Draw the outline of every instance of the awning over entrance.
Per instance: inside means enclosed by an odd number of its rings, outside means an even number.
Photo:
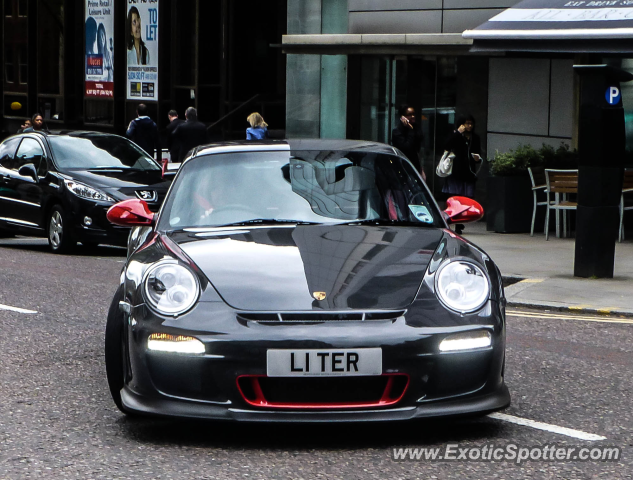
[[[300,35],[283,35],[282,40],[283,53],[322,54],[418,54],[466,54],[474,42],[470,39],[465,39],[459,34],[302,34]]]
[[[473,51],[491,51],[582,52],[633,52],[633,0],[525,0],[494,17],[474,30],[468,30],[463,33],[464,38],[474,40]]]

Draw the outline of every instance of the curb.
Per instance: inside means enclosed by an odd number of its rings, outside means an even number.
[[[609,308],[603,308],[587,306],[575,306],[556,303],[540,302],[525,302],[508,300],[506,306],[516,308],[528,308],[538,310],[546,310],[574,314],[579,314],[603,316],[617,316],[629,318],[633,318],[633,310],[620,310]],[[502,276],[502,280],[505,288],[515,285],[527,280],[526,284],[532,283],[529,277],[510,276]]]
[[[616,316],[629,318],[633,318],[633,311],[628,311],[614,310],[605,308],[577,307],[566,305],[549,304],[545,303],[521,302],[508,301],[507,306],[515,308],[519,307],[524,308],[528,308],[538,310],[544,310],[560,312],[564,313],[577,314],[594,315],[607,317],[610,316]]]

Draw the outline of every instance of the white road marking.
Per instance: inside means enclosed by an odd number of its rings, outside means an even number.
[[[588,433],[573,429],[558,426],[518,417],[497,412],[487,415],[491,418],[503,421],[550,432],[583,440],[593,441],[606,440],[606,437]]]
[[[633,319],[617,318],[602,316],[591,316],[587,315],[581,316],[562,313],[543,313],[531,312],[511,311],[507,311],[506,314],[513,317],[521,317],[545,319],[553,319],[572,320],[603,323],[628,324],[633,324]]]
[[[0,304],[0,310],[7,310],[16,312],[20,313],[31,314],[36,314],[39,312],[10,306]]]

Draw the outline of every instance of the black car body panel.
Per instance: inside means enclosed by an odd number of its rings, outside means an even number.
[[[505,301],[500,273],[490,258],[481,250],[446,228],[350,224],[346,225],[241,225],[206,230],[156,231],[146,228],[133,232],[130,254],[122,275],[122,304],[128,305],[124,318],[126,364],[121,399],[125,410],[158,415],[252,421],[380,421],[484,413],[505,408],[511,400],[503,378],[505,358]],[[344,350],[378,348],[382,351],[382,375],[371,377],[267,377],[267,352],[272,349],[305,350]],[[188,312],[175,317],[161,315],[147,305],[144,290],[146,274],[154,264],[168,258],[187,266],[197,275],[201,290],[199,299]],[[441,305],[435,291],[435,276],[440,265],[450,259],[462,259],[480,267],[490,280],[490,296],[482,307],[473,313],[458,313]],[[194,337],[204,344],[204,354],[192,356],[150,351],[147,346],[152,333]],[[491,333],[491,346],[473,351],[440,352],[439,343],[449,335],[483,330]],[[376,400],[391,376],[398,394],[384,402]],[[252,379],[270,403],[258,405],[246,379]],[[387,149],[380,144],[363,144],[369,149]],[[199,155],[212,153],[212,147],[200,148]],[[333,148],[313,141],[312,147]],[[314,298],[316,291],[325,294],[323,299]],[[330,396],[341,401],[328,403]]]
[[[124,171],[115,169],[92,171],[88,168],[62,168],[49,143],[50,137],[62,137],[67,139],[92,137],[105,138],[117,136],[92,132],[73,132],[49,135],[33,133],[10,137],[4,143],[15,144],[15,149],[0,158],[0,229],[31,236],[46,236],[48,219],[53,206],[60,205],[66,213],[72,227],[71,233],[76,241],[91,243],[105,243],[119,245],[126,245],[130,229],[112,225],[106,218],[106,211],[116,202],[131,198],[145,198],[152,209],[158,211],[171,182],[163,179],[160,169],[143,171]],[[18,162],[7,162],[6,155],[15,156],[25,138],[39,143],[43,152],[37,179],[19,174],[17,170]],[[76,181],[109,195],[114,201],[96,200],[77,196],[66,188],[65,180]],[[91,221],[85,222],[87,216]]]
[[[378,227],[347,225],[340,226],[301,225],[291,228],[249,228],[237,229],[227,235],[223,232],[201,238],[192,233],[185,239],[182,234],[174,238],[189,257],[198,265],[226,302],[234,308],[246,310],[309,310],[313,308],[330,309],[403,309],[412,302],[420,286],[426,267],[442,236],[442,232],[436,229]],[[310,293],[324,291],[327,297],[321,301],[315,300]]]

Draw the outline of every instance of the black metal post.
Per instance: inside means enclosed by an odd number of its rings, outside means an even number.
[[[622,70],[605,65],[578,65],[573,68],[580,77],[579,167],[578,199],[576,233],[574,275],[578,277],[593,278],[614,278],[615,249],[619,222],[619,204],[623,181],[625,145],[625,125],[620,82],[625,82],[633,79],[633,75]]]

